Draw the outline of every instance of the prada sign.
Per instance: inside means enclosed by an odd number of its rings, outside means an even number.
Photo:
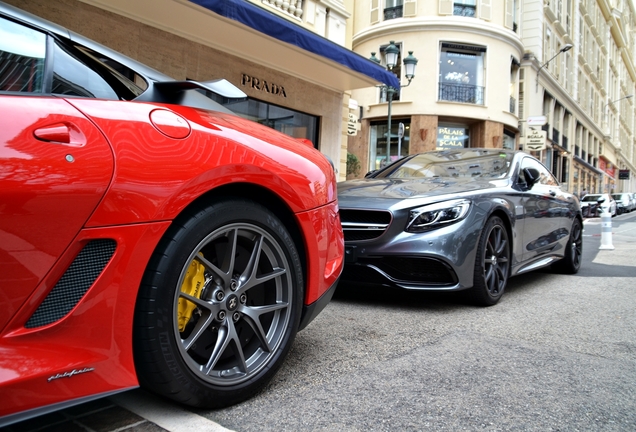
[[[285,90],[283,86],[272,83],[268,83],[266,80],[262,80],[256,77],[250,76],[246,74],[242,74],[241,84],[244,86],[249,87],[255,90],[274,95],[279,96],[286,98],[287,96]]]

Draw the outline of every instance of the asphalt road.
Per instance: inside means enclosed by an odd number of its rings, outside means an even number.
[[[286,363],[263,392],[242,404],[216,411],[192,411],[137,390],[11,426],[8,432],[58,431],[228,431],[339,431],[636,431],[636,212],[612,218],[611,250],[601,250],[601,219],[587,220],[584,225],[584,257],[581,271],[575,276],[556,275],[543,270],[512,278],[501,301],[495,307],[481,308],[465,303],[461,295],[404,292],[384,289],[361,290],[341,285],[332,303],[297,337]]]
[[[460,296],[397,292],[383,289],[363,291],[341,286],[334,300],[308,328],[299,333],[286,364],[263,393],[248,401],[228,409],[196,413],[235,431],[422,431],[426,430],[577,431],[636,431],[636,211],[612,219],[612,250],[599,250],[602,222],[597,218],[584,223],[584,261],[582,270],[575,277],[540,271],[512,278],[503,299],[495,307],[479,308],[466,304]]]

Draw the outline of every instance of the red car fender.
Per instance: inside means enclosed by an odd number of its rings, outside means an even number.
[[[337,203],[333,202],[326,206],[297,215],[304,232],[314,234],[306,236],[305,247],[318,252],[313,254],[307,254],[309,260],[306,285],[308,289],[305,295],[305,304],[309,305],[319,299],[338,279],[342,271],[344,263],[344,238],[341,227]]]
[[[150,114],[161,107],[154,104],[134,104],[84,99],[68,100],[92,120],[109,140],[115,154],[116,165],[112,183],[107,193],[87,224],[90,227],[173,219],[192,201],[208,191],[223,185],[243,182],[261,186],[277,194],[294,213],[318,207],[336,199],[335,180],[328,175],[332,170],[327,160],[314,149],[301,145],[294,139],[252,122],[229,115],[179,107],[180,114],[187,114],[192,130],[185,138],[173,138],[166,135],[164,126],[160,129],[150,119]],[[162,176],[161,183],[156,181],[157,174]]]

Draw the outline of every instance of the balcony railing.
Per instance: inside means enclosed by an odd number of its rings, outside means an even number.
[[[403,6],[402,5],[383,9],[384,10],[384,20],[387,20],[399,18],[403,17]]]
[[[454,10],[453,15],[458,16],[471,17],[475,17],[476,7],[477,6],[471,5],[467,5],[455,4],[454,6]]]
[[[439,83],[439,100],[467,103],[482,105],[484,104],[484,87],[463,84]]]
[[[303,14],[303,0],[294,0],[283,2],[279,2],[272,0],[263,0],[263,3],[267,4],[272,7],[280,10],[296,17],[296,18],[300,18]]]

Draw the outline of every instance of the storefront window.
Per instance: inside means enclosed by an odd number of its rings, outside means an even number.
[[[439,80],[439,100],[484,105],[484,62],[485,48],[482,47],[448,43],[442,43],[440,55]]]
[[[380,123],[375,121],[370,128],[370,163],[369,170],[374,170],[379,169],[387,165],[387,122]],[[409,149],[410,119],[398,119],[392,121],[391,130],[392,128],[390,151],[390,162],[396,161],[400,158],[409,154]]]
[[[439,123],[437,134],[437,141],[436,150],[445,150],[463,148],[467,148],[470,146],[469,137],[469,129],[463,126]]]
[[[319,117],[260,101],[252,98],[248,98],[237,100],[224,98],[210,92],[205,92],[205,94],[238,115],[269,127],[295,138],[305,138],[310,140],[313,144],[315,148],[318,148]]]
[[[504,128],[503,143],[503,148],[506,149],[514,149],[515,147],[515,134],[512,132],[505,129]]]

